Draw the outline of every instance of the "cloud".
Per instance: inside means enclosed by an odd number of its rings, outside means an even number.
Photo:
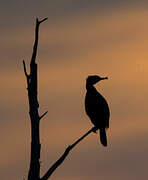
[[[139,52],[142,47],[138,47],[137,43],[142,43],[146,44],[147,43],[145,39],[148,27],[146,21],[147,13],[146,9],[139,10],[135,9],[131,11],[124,10],[112,12],[109,17],[109,13],[104,13],[100,16],[96,11],[91,15],[71,17],[60,22],[58,21],[51,25],[49,20],[41,27],[39,46],[38,57],[40,64],[49,63],[62,64],[64,60],[64,62],[70,63],[74,63],[85,60],[94,58],[102,59],[105,57],[108,63],[119,63],[115,61],[116,55],[123,56],[120,59],[124,57],[127,58],[127,53],[129,57],[136,47]],[[25,27],[13,28],[12,31],[7,32],[7,31],[2,32],[2,36],[1,51],[2,49],[1,58],[4,60],[0,63],[2,68],[17,68],[21,67],[22,59],[29,60],[31,56],[33,43],[34,39],[34,29],[33,24]],[[114,61],[108,56],[114,56]],[[124,50],[121,53],[121,47]],[[106,56],[104,52],[108,52]]]
[[[145,153],[147,152],[147,144],[145,143],[147,138],[147,75],[147,32],[148,28],[147,19],[148,14],[146,8],[124,9],[119,8],[116,12],[108,11],[95,12],[81,15],[76,10],[76,6],[72,6],[69,11],[73,8],[74,15],[67,18],[59,19],[53,22],[49,21],[41,27],[40,35],[38,56],[39,72],[39,91],[40,113],[49,110],[48,114],[41,123],[41,133],[42,151],[41,155],[42,165],[42,172],[59,157],[65,148],[92,126],[84,111],[85,79],[90,74],[108,75],[110,79],[95,86],[105,97],[110,104],[111,112],[111,119],[110,128],[108,131],[109,147],[105,149],[100,145],[98,135],[91,135],[80,144],[70,155],[64,163],[56,172],[52,178],[58,180],[65,179],[99,179],[100,176],[103,179],[134,179],[147,176]],[[32,49],[34,34],[32,19],[28,22],[22,22],[24,26],[17,25],[17,18],[13,25],[7,23],[11,28],[6,30],[2,30],[0,71],[1,93],[0,99],[1,103],[0,107],[2,120],[0,129],[1,133],[1,141],[3,145],[1,149],[1,161],[0,166],[3,173],[0,179],[18,179],[27,173],[29,161],[30,139],[30,123],[28,114],[28,106],[26,86],[26,80],[23,73],[22,62],[23,58],[26,60],[28,67]],[[29,13],[40,4],[38,0],[34,8],[31,1],[30,6]],[[66,8],[76,3],[77,7],[78,1],[69,1]],[[17,8],[14,4],[9,15],[16,9],[24,4],[18,4]],[[60,1],[59,8],[65,7],[64,1]],[[93,1],[95,5],[89,5],[90,1],[87,6],[91,8],[97,4],[97,1]],[[40,10],[48,3],[44,1]],[[24,19],[30,18],[25,14]],[[54,1],[52,8],[58,1]],[[10,5],[5,4],[7,8]],[[113,7],[113,4],[107,5]]]

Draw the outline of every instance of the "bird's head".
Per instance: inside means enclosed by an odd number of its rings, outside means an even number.
[[[86,84],[93,85],[102,80],[108,79],[108,77],[102,77],[95,75],[91,75],[93,76],[88,76],[88,78],[86,80]]]

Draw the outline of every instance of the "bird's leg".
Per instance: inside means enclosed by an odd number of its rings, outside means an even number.
[[[97,127],[93,127],[92,130],[92,132],[97,133],[98,128]]]

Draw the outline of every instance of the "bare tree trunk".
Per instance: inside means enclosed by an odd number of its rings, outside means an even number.
[[[40,128],[39,130],[40,122],[41,118],[42,118],[46,115],[47,111],[40,116],[39,115],[38,111],[39,105],[37,97],[37,68],[36,59],[38,43],[39,32],[39,28],[40,24],[46,20],[48,19],[46,18],[40,21],[36,18],[35,38],[32,57],[30,63],[30,74],[28,74],[26,68],[25,61],[23,61],[24,71],[27,81],[27,85],[29,104],[29,112],[31,123],[31,149],[30,162],[30,166],[28,174],[28,180],[46,180],[50,178],[51,174],[55,171],[57,167],[61,165],[61,164],[65,159],[71,150],[81,141],[88,135],[92,132],[96,132],[96,128],[94,127],[92,128],[80,138],[77,140],[71,145],[67,147],[65,151],[62,155],[48,170],[43,176],[44,177],[40,178],[40,152],[41,148],[40,139]]]
[[[24,68],[24,72],[26,76],[27,80],[27,86],[29,102],[29,112],[31,123],[31,152],[30,163],[30,167],[28,175],[28,180],[39,180],[40,178],[40,152],[41,148],[40,139],[40,134],[39,130],[40,120],[47,112],[40,116],[39,115],[38,111],[39,105],[37,97],[37,69],[36,58],[38,43],[39,30],[39,26],[42,22],[46,20],[48,18],[46,18],[41,21],[37,20],[36,19],[35,38],[33,52],[30,64],[30,74],[27,74],[26,68],[25,61],[23,61]]]

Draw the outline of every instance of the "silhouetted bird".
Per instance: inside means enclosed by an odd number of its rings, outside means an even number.
[[[85,106],[86,114],[88,115],[95,127],[94,130],[95,133],[99,128],[100,132],[100,140],[102,144],[102,145],[107,146],[106,128],[110,127],[109,126],[109,118],[110,114],[109,107],[105,99],[96,89],[93,85],[102,80],[107,79],[109,78],[105,77],[100,77],[96,75],[92,76],[88,76],[88,77],[86,81],[86,88],[87,90],[85,100]]]

